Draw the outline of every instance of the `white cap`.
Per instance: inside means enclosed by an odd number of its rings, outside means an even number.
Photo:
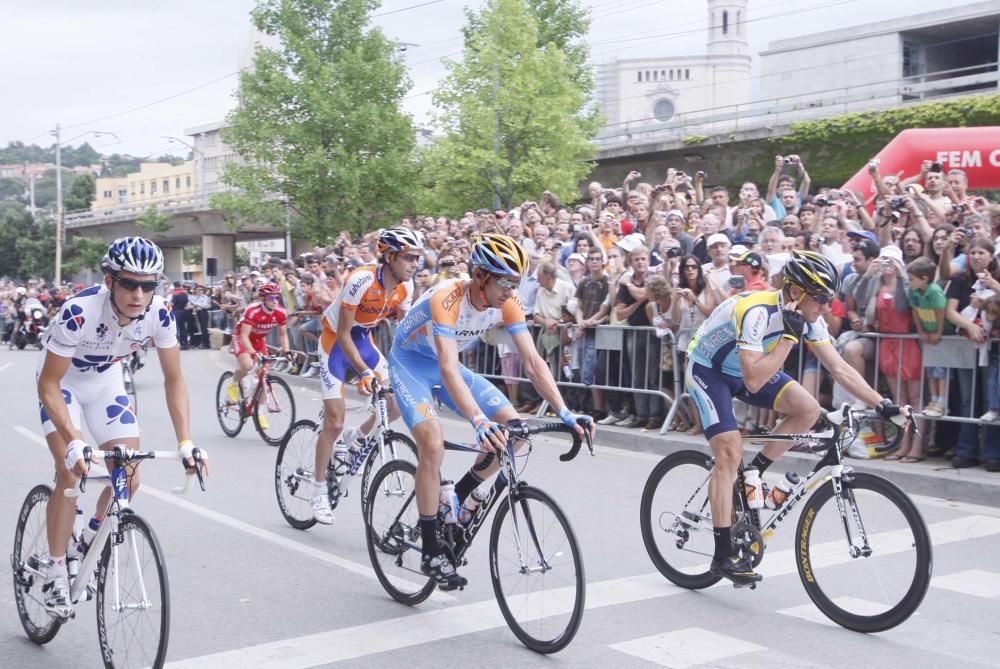
[[[729,237],[722,233],[714,233],[708,237],[706,244],[706,248],[710,248],[714,245],[720,243],[725,243],[727,246],[731,244]]]

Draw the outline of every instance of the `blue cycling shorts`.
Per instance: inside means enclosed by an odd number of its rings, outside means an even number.
[[[756,393],[749,392],[740,377],[733,377],[722,372],[689,360],[685,377],[686,389],[698,410],[706,439],[710,439],[719,433],[738,430],[733,408],[733,399],[737,398],[751,405],[771,409],[776,409],[784,392],[796,381],[783,371],[777,373]]]
[[[325,346],[320,345],[319,351],[321,390],[323,400],[343,398],[343,386],[348,368],[353,369],[339,343],[334,343],[328,354]],[[386,361],[381,352],[377,349],[372,341],[370,331],[360,328],[354,328],[351,332],[351,338],[367,367],[378,373],[383,380],[388,379],[388,370]],[[360,370],[353,370],[360,376]]]
[[[438,360],[395,346],[390,351],[388,358],[389,375],[398,408],[405,423],[410,430],[427,419],[436,419],[435,400],[438,400],[461,416],[458,407],[443,387]],[[474,400],[486,416],[492,419],[499,410],[510,405],[509,400],[488,380],[459,364],[459,371]]]

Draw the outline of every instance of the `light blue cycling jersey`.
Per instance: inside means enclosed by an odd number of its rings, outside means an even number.
[[[690,360],[735,377],[743,377],[738,355],[739,350],[769,352],[774,349],[784,332],[784,325],[781,311],[784,306],[781,291],[754,291],[731,296],[721,303],[702,324],[689,344],[688,353]],[[807,323],[803,339],[812,346],[830,344],[830,338],[825,321],[821,317],[814,323]]]

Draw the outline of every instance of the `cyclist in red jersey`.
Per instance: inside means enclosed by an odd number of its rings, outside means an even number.
[[[261,302],[253,303],[246,309],[242,318],[237,324],[233,334],[230,350],[237,358],[238,363],[227,391],[231,402],[240,402],[239,385],[247,374],[251,372],[259,356],[267,355],[268,351],[265,338],[274,328],[278,328],[281,352],[287,356],[289,352],[289,343],[287,329],[287,314],[279,302],[280,290],[276,284],[266,283],[257,290]]]

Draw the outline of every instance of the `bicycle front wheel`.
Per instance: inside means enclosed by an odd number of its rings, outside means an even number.
[[[420,571],[420,564],[422,552],[418,510],[415,495],[415,482],[416,468],[412,463],[395,459],[379,469],[371,482],[366,518],[366,541],[371,562],[379,582],[392,598],[407,605],[416,605],[428,598],[435,587],[435,583]]]
[[[720,578],[710,574],[709,567],[714,554],[714,535],[708,496],[708,480],[713,465],[711,457],[698,451],[688,450],[670,454],[655,466],[644,487],[640,507],[640,525],[644,544],[650,558],[660,573],[677,586],[692,589],[703,589],[715,584]]]
[[[508,626],[525,646],[538,653],[553,653],[563,649],[572,641],[581,623],[585,601],[584,569],[578,543],[566,516],[554,501],[542,490],[528,486],[523,486],[514,492],[514,507],[507,496],[501,502],[492,525],[489,550],[492,581],[496,598]]]
[[[883,478],[869,474],[854,472],[845,477],[843,490],[844,518],[834,498],[833,480],[816,490],[803,509],[797,527],[796,553],[799,576],[809,596],[822,613],[841,626],[858,632],[871,633],[887,630],[905,621],[919,606],[929,587],[932,568],[932,549],[928,529],[917,507],[900,488]]]
[[[408,461],[416,464],[418,458],[416,445],[409,436],[392,431],[387,431],[384,439],[387,458],[394,458]],[[373,450],[369,455],[362,471],[360,496],[362,516],[366,518],[369,491],[372,473],[389,461],[383,462],[377,450]]]
[[[315,458],[316,440],[318,436],[317,424],[310,420],[302,420],[295,423],[279,447],[275,467],[275,490],[279,508],[286,521],[294,528],[303,530],[311,528],[316,522],[311,505],[314,486]]]
[[[54,638],[62,624],[47,613],[43,603],[42,587],[45,580],[45,568],[41,563],[48,558],[46,511],[52,489],[46,485],[37,485],[27,495],[19,512],[13,545],[12,564],[14,572],[14,595],[20,621],[30,640],[39,645],[46,644]]]
[[[162,550],[152,530],[145,520],[131,512],[121,516],[118,523],[118,532],[111,535],[104,547],[98,573],[98,587],[96,600],[99,642],[106,669],[121,669],[127,667],[162,667],[165,659],[169,636],[169,588]]]
[[[263,388],[258,392],[257,400],[254,404],[253,417],[255,427],[266,444],[273,446],[278,446],[286,436],[295,422],[295,402],[290,388],[284,380],[277,376],[267,375]]]
[[[221,376],[217,385],[216,400],[216,410],[218,419],[223,432],[230,437],[235,437],[242,429],[245,419],[241,400],[232,401],[228,394],[228,388],[233,379],[233,372],[224,372]]]

